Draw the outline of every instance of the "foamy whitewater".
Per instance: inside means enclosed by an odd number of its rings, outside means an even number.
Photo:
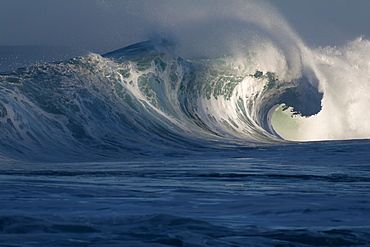
[[[184,10],[192,16],[172,37],[156,37],[104,54],[91,54],[65,60],[38,64],[0,73],[0,175],[2,183],[0,218],[0,246],[366,246],[370,244],[369,206],[370,174],[370,113],[370,41],[361,36],[341,47],[309,48],[273,8],[260,3],[237,1],[228,4],[216,0],[212,9],[200,3]],[[217,14],[217,28],[211,24]],[[197,34],[191,41],[185,37]]]

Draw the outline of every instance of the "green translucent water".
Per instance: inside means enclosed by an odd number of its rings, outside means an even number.
[[[290,107],[286,109],[284,103],[277,108],[276,109],[272,117],[271,122],[272,125],[275,131],[283,138],[287,140],[297,140],[297,137],[299,133],[299,126],[300,128],[299,119],[302,117],[295,115],[293,115],[292,110],[292,108]]]

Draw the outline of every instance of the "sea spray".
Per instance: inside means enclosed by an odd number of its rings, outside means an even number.
[[[298,134],[291,139],[298,140],[329,140],[352,139],[364,139],[370,137],[370,130],[369,126],[370,120],[370,116],[368,112],[368,107],[370,104],[370,97],[368,93],[370,90],[370,41],[361,37],[341,47],[325,47],[312,50],[313,58],[318,72],[318,76],[320,83],[319,87],[324,94],[322,103],[323,109],[316,115],[309,118],[295,118],[294,121],[298,121],[299,125]]]

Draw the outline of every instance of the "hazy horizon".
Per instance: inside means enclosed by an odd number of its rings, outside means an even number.
[[[194,13],[186,13],[186,5],[191,5],[195,1],[177,2],[171,2],[164,0],[150,1],[146,0],[130,1],[112,1],[96,0],[92,1],[80,0],[75,1],[69,0],[61,1],[39,0],[32,1],[22,0],[5,0],[0,2],[0,28],[2,32],[0,39],[0,46],[8,45],[65,46],[102,53],[150,38],[155,33],[163,33],[172,35],[183,28],[183,23],[193,18]],[[370,8],[370,1],[349,0],[300,1],[294,0],[265,1],[275,7],[298,34],[304,42],[311,46],[334,46],[341,45],[360,36],[369,37],[370,33],[368,26],[370,19],[368,12]],[[202,1],[200,5],[207,9],[215,1]],[[222,13],[220,19],[215,18],[215,22],[222,22],[227,13]],[[245,1],[247,5],[254,1]]]

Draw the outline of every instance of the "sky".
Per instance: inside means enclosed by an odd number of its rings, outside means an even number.
[[[227,8],[220,15],[220,8],[212,8],[215,3],[220,2],[224,5],[230,1],[198,0],[200,1],[187,0],[66,0],[0,0],[0,45],[33,45],[68,46],[100,53],[108,52],[136,42],[146,40],[157,33],[169,32],[165,35],[177,35],[181,32],[185,38],[188,31],[192,36],[202,35],[201,30],[207,30],[206,25],[213,26],[227,18]],[[306,44],[313,47],[330,45],[334,46],[341,45],[360,36],[370,39],[370,0],[271,0],[266,2],[278,10]],[[183,23],[189,23],[190,19],[203,15],[209,8],[214,12],[208,22],[202,22],[203,28],[192,32],[191,28],[195,28],[196,24],[189,25],[185,28]],[[188,7],[196,2],[198,7]],[[261,13],[260,18],[264,18],[265,13]],[[222,16],[218,20],[217,15]]]

